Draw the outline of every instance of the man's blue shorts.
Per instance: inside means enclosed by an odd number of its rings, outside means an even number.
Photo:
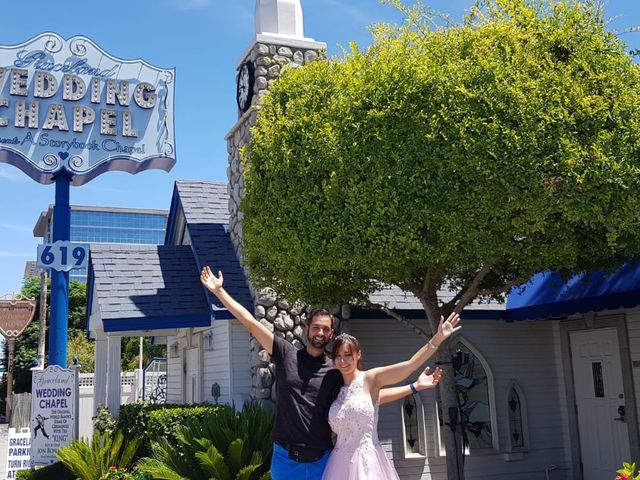
[[[321,480],[324,471],[331,451],[326,451],[323,457],[316,462],[306,463],[297,462],[289,457],[288,451],[278,443],[274,443],[273,453],[271,465],[271,480]]]

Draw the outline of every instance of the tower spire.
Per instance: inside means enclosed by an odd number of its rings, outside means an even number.
[[[255,24],[256,36],[265,35],[288,38],[305,39],[304,35],[303,14],[300,0],[256,0],[255,9]]]

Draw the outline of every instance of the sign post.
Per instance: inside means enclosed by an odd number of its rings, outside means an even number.
[[[49,364],[67,367],[67,340],[68,318],[69,272],[51,269],[51,314],[49,336]],[[55,177],[55,197],[53,231],[53,241],[70,241],[70,229],[69,176],[62,172]]]
[[[7,340],[8,347],[6,412],[5,413],[7,421],[10,421],[11,415],[11,408],[13,392],[13,367],[15,343],[16,338],[20,336],[31,321],[35,315],[36,305],[35,300],[26,298],[19,295],[11,295],[10,299],[0,300],[0,332]]]
[[[135,174],[148,169],[170,170],[175,165],[173,114],[174,70],[152,66],[142,60],[125,60],[111,56],[87,37],[76,36],[66,40],[54,33],[46,32],[18,45],[0,46],[0,163],[10,163],[41,184],[56,184],[53,226],[53,242],[69,242],[70,238],[70,186],[81,186],[107,171],[124,171]],[[49,335],[49,365],[66,366],[69,276],[66,259],[62,258],[59,265],[43,265],[52,269],[51,320]]]

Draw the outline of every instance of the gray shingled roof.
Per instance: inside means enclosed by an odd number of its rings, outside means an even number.
[[[418,299],[412,294],[402,291],[399,287],[393,286],[389,286],[378,291],[369,296],[371,303],[384,305],[389,308],[394,309],[404,309],[419,310],[423,309],[422,305]]]
[[[190,240],[198,270],[206,265],[210,266],[215,273],[219,270],[223,271],[225,288],[237,301],[250,310],[253,310],[253,302],[248,284],[240,264],[237,258],[226,226],[228,222],[228,193],[226,183],[199,181],[177,181],[176,186],[177,197],[173,202],[179,202],[184,213]],[[206,292],[209,302],[219,309],[223,308],[219,301],[213,296]]]
[[[188,224],[203,223],[228,224],[229,216],[228,196],[227,183],[220,182],[198,181],[189,181],[181,180],[176,182],[176,189],[179,196],[186,220]]]
[[[385,305],[389,308],[400,310],[423,310],[423,306],[420,302],[413,294],[405,292],[396,286],[388,286],[376,292],[369,297],[372,303]],[[465,307],[465,310],[506,310],[506,304],[494,301],[481,303],[476,300]],[[446,289],[441,289],[438,293],[438,297],[441,301],[446,302],[454,297],[452,292]]]
[[[253,311],[253,301],[246,277],[234,251],[230,237],[224,225],[212,224],[187,224],[192,246],[195,253],[198,270],[207,265],[211,267],[212,271],[217,274],[219,270],[223,272],[225,289],[240,303],[250,311]],[[217,298],[207,292],[209,301],[220,309],[224,308]]]
[[[101,319],[110,325],[111,331],[131,330],[131,324],[121,323],[114,327],[115,323],[134,320],[139,327],[172,324],[172,328],[209,325],[212,305],[216,318],[228,318],[228,312],[213,298],[199,282],[199,272],[204,265],[210,265],[216,272],[219,268],[224,272],[226,289],[243,305],[252,310],[253,303],[248,285],[234,251],[226,226],[228,222],[228,197],[226,184],[218,182],[192,181],[178,181],[175,186],[168,231],[181,217],[174,212],[183,210],[191,244],[180,246],[119,245],[92,245],[90,280]]]
[[[97,302],[102,320],[129,319],[148,317],[166,317],[175,316],[184,317],[209,315],[209,308],[198,277],[198,272],[190,247],[186,246],[132,245],[97,245],[90,245],[91,264],[92,268],[93,302]]]

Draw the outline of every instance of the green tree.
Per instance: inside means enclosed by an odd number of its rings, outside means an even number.
[[[25,330],[21,336],[16,340],[14,354],[14,382],[13,393],[31,392],[31,369],[37,360],[37,355],[38,335],[39,329],[37,321],[35,319]],[[5,343],[5,355],[3,362],[6,369],[7,348]]]
[[[82,364],[82,372],[93,372],[94,358],[92,341],[78,338],[85,335],[86,287],[85,283],[72,281],[69,286],[68,363],[71,364],[74,356],[78,356]],[[37,360],[37,350],[39,334],[39,304],[38,309],[32,322],[25,330],[21,336],[16,340],[14,358],[14,393],[31,392],[31,369]],[[39,277],[29,277],[24,282],[21,292],[23,296],[39,300],[41,283]],[[47,351],[48,339],[48,332],[50,313],[50,282],[47,286],[47,331],[45,339],[45,351]],[[6,359],[6,344],[5,346],[5,359]],[[6,366],[6,360],[2,362]]]
[[[27,327],[21,336],[16,340],[14,356],[14,393],[31,392],[31,369],[37,361],[37,350],[39,334],[40,296],[40,277],[28,277],[24,282],[20,293],[26,297],[34,299],[38,302],[37,310],[32,321]],[[6,357],[7,349],[5,344],[5,357],[2,364],[6,367]],[[47,309],[47,319],[49,315],[49,309]]]
[[[139,364],[139,337],[130,337],[126,338],[123,338],[122,347],[122,354],[121,367],[123,371],[132,371],[138,368]],[[153,344],[150,338],[145,338],[143,346],[143,366],[145,366],[155,357],[166,357],[166,345]]]
[[[94,340],[86,339],[86,283],[73,281],[69,284],[69,311],[67,355],[67,362],[70,366],[76,356],[81,366],[81,373],[94,372],[95,352]],[[37,360],[37,349],[39,333],[39,309],[33,320],[16,342],[14,358],[14,393],[31,392],[31,369]],[[130,371],[138,368],[139,342],[138,337],[133,338],[123,338],[122,367],[124,371]],[[163,345],[153,345],[149,339],[145,339],[143,363],[146,365],[153,357],[165,357],[167,348]],[[40,277],[29,277],[25,281],[21,290],[22,295],[40,300]],[[50,311],[50,282],[47,287],[47,330],[49,325]],[[46,333],[45,344],[45,351],[48,344],[48,333]],[[6,360],[6,344],[4,357]]]
[[[552,269],[567,273],[614,266],[640,254],[640,74],[618,36],[607,30],[600,5],[592,1],[488,0],[473,8],[463,23],[439,22],[421,3],[408,8],[393,0],[407,15],[403,26],[376,26],[372,45],[363,52],[355,46],[344,57],[284,70],[260,108],[247,158],[245,198],[242,205],[245,259],[258,286],[270,286],[288,298],[314,304],[367,303],[370,294],[382,285],[395,285],[419,298],[429,322],[422,328],[427,335],[435,331],[438,319],[480,297],[502,298],[513,286],[525,283],[534,273]],[[446,429],[448,479],[463,479],[459,434]],[[443,413],[456,406],[453,372],[447,367],[441,385]],[[436,359],[446,365],[452,358],[448,347],[439,350]],[[448,299],[437,298],[442,288],[453,293]],[[396,319],[400,315],[377,305]]]
[[[89,373],[94,372],[95,356],[95,341],[88,339],[85,332],[77,330],[69,333],[67,347],[67,364],[71,366],[76,358],[80,366],[80,373]]]

